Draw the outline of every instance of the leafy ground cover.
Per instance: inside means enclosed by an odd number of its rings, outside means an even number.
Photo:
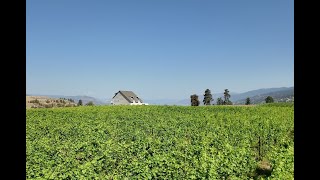
[[[174,106],[110,106],[78,107],[47,109],[30,109],[26,111],[27,130],[26,137],[26,165],[27,179],[145,179],[281,179],[293,179],[294,173],[294,108],[290,105],[263,105],[261,106],[202,106],[196,107]]]

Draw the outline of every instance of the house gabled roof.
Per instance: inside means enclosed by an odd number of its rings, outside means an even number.
[[[118,91],[113,98],[119,93],[125,98],[128,102],[133,103],[133,99],[135,102],[138,102],[138,99],[141,103],[143,102],[142,99],[139,98],[136,94],[131,91]]]

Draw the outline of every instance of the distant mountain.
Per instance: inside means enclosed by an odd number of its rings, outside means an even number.
[[[47,108],[64,107],[73,107],[77,106],[77,103],[72,101],[72,100],[67,99],[63,99],[55,98],[44,96],[32,96],[26,95],[26,108]]]
[[[281,87],[279,88],[266,88],[254,90],[243,93],[238,94],[233,96],[231,96],[230,100],[235,102],[236,101],[247,98],[247,97],[251,97],[260,95],[265,94],[269,94],[273,92],[289,90],[292,90],[293,92],[293,87]]]
[[[278,91],[271,92],[257,95],[253,96],[250,97],[251,103],[253,104],[257,104],[264,103],[267,96],[271,96],[274,100],[276,102],[283,102],[294,101],[294,89],[293,87],[289,87],[291,88],[282,89]],[[233,102],[236,104],[245,104],[246,98],[240,100]]]
[[[293,93],[293,87],[281,87],[277,88],[266,88],[254,90],[242,93],[229,92],[231,96],[230,99],[234,104],[244,104],[244,100],[248,97],[254,101],[251,102],[261,102],[261,99],[265,98],[269,95],[275,98],[281,102],[281,98],[285,99],[286,98],[290,98]],[[190,105],[190,98],[186,98],[186,99],[181,100],[174,103],[172,104],[181,105]],[[214,104],[216,104],[216,100],[220,97],[223,98],[224,93],[213,93]],[[200,105],[204,105],[202,101],[204,97],[203,95],[199,95]]]
[[[110,101],[103,101],[103,100],[88,96],[72,96],[56,95],[31,95],[34,96],[44,96],[54,98],[60,98],[73,99],[76,103],[81,99],[83,103],[84,104],[89,103],[87,102],[91,101],[96,105],[100,105],[109,104]]]
[[[269,95],[273,97],[275,101],[289,101],[293,100],[294,96],[293,91],[294,87],[281,87],[277,88],[266,88],[254,90],[242,93],[230,92],[230,100],[235,104],[244,104],[246,97],[250,97],[252,103],[259,103],[263,102],[265,98]],[[52,95],[31,95],[34,96],[45,96],[55,98],[60,98],[73,99],[76,103],[81,99],[84,105],[85,104],[92,100],[95,105],[101,105],[110,104],[111,99],[102,100],[100,99],[88,96],[74,96]],[[190,106],[190,97],[186,97],[186,98],[181,100],[177,99],[143,99],[143,102],[147,103],[151,105],[181,105]],[[221,93],[213,93],[214,104],[216,104],[217,98],[222,97],[223,99],[223,92]],[[203,94],[198,94],[200,102],[200,105],[203,105]],[[26,94],[29,95],[31,94]]]

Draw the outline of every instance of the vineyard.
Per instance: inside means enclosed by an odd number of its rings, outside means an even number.
[[[117,106],[73,107],[46,109],[27,109],[26,114],[26,179],[33,179],[232,179],[294,179],[294,105],[275,105],[249,106],[201,106],[197,107],[175,106]]]

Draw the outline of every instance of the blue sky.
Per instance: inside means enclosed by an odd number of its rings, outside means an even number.
[[[110,98],[119,90],[131,90],[144,99],[182,99],[189,98],[191,94],[203,94],[208,87],[213,93],[221,93],[224,89],[228,88],[230,92],[243,92],[260,88],[287,87],[294,85],[294,12],[293,0],[185,0],[92,0],[57,0],[53,1],[33,0],[28,0],[26,12],[26,84],[26,93],[31,94],[64,95],[86,95],[106,99]]]

